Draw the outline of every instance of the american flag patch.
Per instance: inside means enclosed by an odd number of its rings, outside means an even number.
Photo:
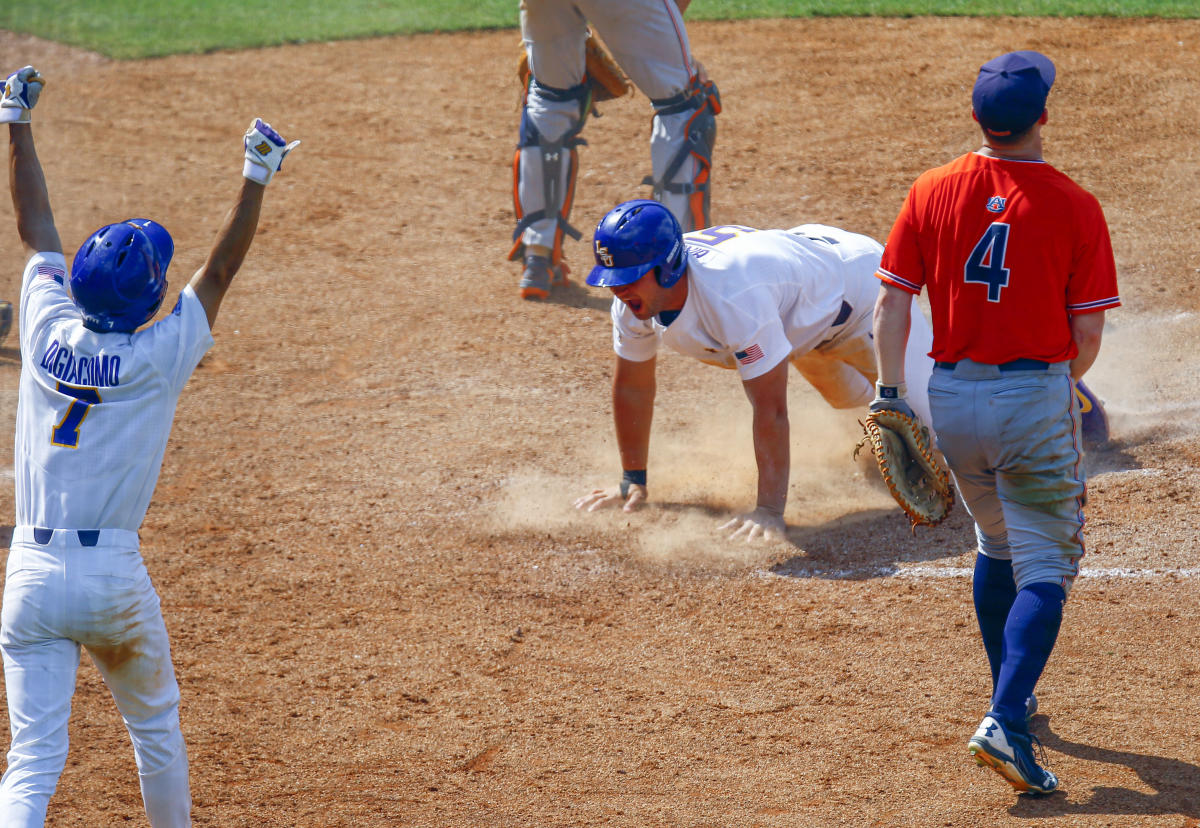
[[[61,285],[63,284],[65,273],[62,269],[56,266],[42,264],[36,267],[35,274],[38,279],[49,280],[55,281]]]
[[[763,358],[764,354],[760,346],[753,344],[743,351],[735,352],[735,355],[740,363],[744,365],[749,365]]]

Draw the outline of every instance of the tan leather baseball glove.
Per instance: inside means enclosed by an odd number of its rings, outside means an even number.
[[[585,46],[585,74],[584,81],[590,88],[593,103],[610,100],[627,95],[633,87],[623,72],[594,35],[589,33]],[[530,71],[527,52],[522,45],[518,68],[518,76],[523,89],[527,88],[530,76]]]
[[[870,445],[884,481],[891,494],[909,518],[914,532],[917,525],[935,526],[946,518],[954,504],[954,490],[947,471],[934,454],[928,429],[917,419],[899,411],[884,409],[872,412],[861,423],[866,435],[854,450],[855,457],[865,444]]]

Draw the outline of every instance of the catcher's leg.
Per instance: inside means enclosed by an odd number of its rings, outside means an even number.
[[[522,115],[518,145],[514,157],[514,202],[517,220],[513,235],[514,245],[508,258],[524,262],[521,293],[524,298],[543,298],[548,295],[551,283],[566,282],[566,269],[563,263],[562,242],[564,234],[578,240],[582,234],[568,222],[578,169],[577,147],[586,142],[579,137],[590,103],[587,87],[581,84],[570,89],[560,90],[542,86],[536,80],[531,80]]]
[[[673,97],[653,100],[655,112],[652,124],[651,145],[652,175],[645,178],[642,183],[652,186],[652,197],[667,206],[681,223],[684,233],[710,226],[710,210],[712,156],[716,135],[716,116],[721,110],[718,92],[713,83],[702,84],[694,77],[684,91]]]

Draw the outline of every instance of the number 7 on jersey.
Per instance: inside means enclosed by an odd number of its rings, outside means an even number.
[[[64,416],[53,429],[51,443],[56,446],[74,448],[78,447],[80,426],[88,414],[91,406],[102,402],[97,388],[72,386],[58,382],[55,387],[58,392],[73,398]]]

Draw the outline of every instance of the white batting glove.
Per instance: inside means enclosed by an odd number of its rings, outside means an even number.
[[[6,77],[3,94],[0,98],[0,123],[29,123],[31,119],[31,110],[35,106],[45,82],[41,75],[31,66],[26,66]]]
[[[260,118],[255,120],[245,134],[244,139],[245,158],[243,174],[249,180],[265,185],[269,183],[273,176],[281,167],[284,158],[301,142],[298,140],[288,143],[268,124]]]

